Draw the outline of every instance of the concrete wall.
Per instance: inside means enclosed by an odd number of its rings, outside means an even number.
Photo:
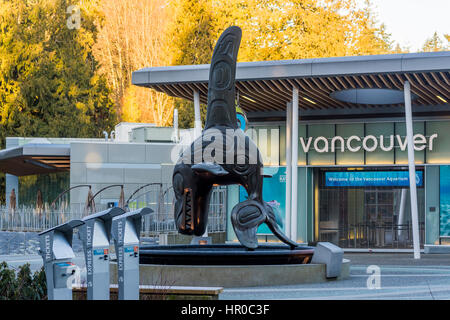
[[[97,142],[93,143],[75,142],[71,144],[71,154],[70,187],[82,184],[91,185],[94,194],[102,188],[114,184],[124,184],[125,201],[139,187],[152,182],[157,183],[170,184],[173,167],[171,160],[171,154],[174,143],[131,143]],[[87,198],[88,188],[77,188],[70,192],[71,210],[82,210]],[[120,187],[114,187],[104,191],[95,198],[96,205],[119,201]]]

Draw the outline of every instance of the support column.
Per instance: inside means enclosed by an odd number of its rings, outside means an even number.
[[[175,141],[175,143],[178,143],[179,141],[179,133],[178,116],[178,109],[174,109],[173,118],[173,128],[174,132],[173,133]]]
[[[194,109],[194,126],[195,138],[199,137],[201,135],[202,127],[200,111],[200,97],[198,89],[193,91]]]
[[[10,206],[10,198],[12,190],[14,189],[16,200],[15,207],[17,208],[19,204],[19,183],[18,176],[16,176],[9,174],[5,174],[5,194],[6,206],[9,210]],[[6,137],[5,142],[5,148],[7,149],[19,146],[19,139],[14,137]]]
[[[292,172],[292,152],[291,154],[292,146],[292,103],[287,101],[286,108],[286,192],[285,215],[285,230],[287,237],[292,239],[291,234],[291,204],[292,176],[291,178]]]
[[[194,108],[194,139],[196,139],[201,136],[202,127],[200,109],[200,95],[198,90],[194,90],[193,92]],[[208,230],[206,227],[205,233],[201,236],[204,237],[208,237]]]
[[[400,204],[398,216],[398,225],[403,225],[404,223],[405,217],[404,213],[405,213],[406,202],[407,194],[407,189],[402,189],[401,192]],[[404,230],[399,227],[398,232],[398,237],[400,237],[403,233]]]
[[[297,242],[297,226],[298,204],[298,192],[297,194],[298,186],[298,133],[299,115],[298,111],[299,103],[299,93],[298,88],[294,86],[292,94],[292,160],[291,164],[292,168],[291,195],[292,193],[291,208],[291,239]]]
[[[405,80],[404,87],[405,110],[406,126],[407,140],[408,162],[409,171],[410,193],[411,206],[412,222],[413,242],[414,254],[414,259],[420,259],[420,237],[418,219],[417,194],[416,185],[416,175],[414,153],[413,128],[412,117],[411,102],[411,98],[410,83]]]
[[[5,174],[5,194],[6,206],[9,210],[10,206],[10,199],[11,193],[13,189],[16,197],[16,202],[14,207],[16,208],[18,207],[19,199],[19,184],[18,177],[10,174]]]

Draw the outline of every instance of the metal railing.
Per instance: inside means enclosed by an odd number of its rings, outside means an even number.
[[[76,207],[70,206],[66,203],[61,203],[57,206],[52,207],[46,204],[40,209],[28,206],[22,206],[13,211],[4,206],[0,206],[0,231],[39,232],[55,226],[73,219],[80,219],[87,214],[84,206]],[[155,236],[161,233],[173,233],[177,232],[173,216],[174,208],[174,194],[170,185],[157,184],[146,187],[141,190],[128,203],[127,211],[138,209],[144,207],[150,207],[155,212],[143,217],[141,232],[146,236]],[[210,203],[210,210],[208,218],[208,232],[218,232],[225,231],[226,225],[226,187],[215,187],[212,193]],[[107,204],[96,204],[96,212],[107,209]]]
[[[340,227],[319,227],[319,241],[330,241],[341,247],[348,248],[413,248],[412,225],[411,221],[405,224],[383,223],[361,223]],[[424,222],[420,222],[419,224],[420,244],[423,247],[425,239],[425,226]]]
[[[163,186],[163,190],[159,195],[159,199],[154,198],[150,195],[150,201],[142,202],[137,201],[136,209],[145,206],[140,204],[146,203],[146,205],[155,211],[149,215],[143,217],[142,233],[146,236],[155,236],[161,233],[176,233],[177,230],[174,219],[174,195],[172,187],[164,188]],[[212,192],[210,200],[210,205],[208,219],[208,232],[222,232],[226,230],[226,187],[215,187]]]

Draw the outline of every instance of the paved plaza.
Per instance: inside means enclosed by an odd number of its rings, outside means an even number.
[[[342,281],[332,281],[324,283],[282,286],[240,288],[225,288],[219,299],[225,300],[234,299],[240,300],[267,299],[349,299],[450,299],[450,254],[422,254],[421,260],[414,260],[412,253],[347,253],[344,257],[351,260],[350,278]],[[11,266],[15,268],[28,262],[33,270],[38,270],[42,265],[42,258],[37,255],[0,255],[0,261],[5,261]],[[82,268],[84,264],[84,257],[78,252],[75,263]],[[372,271],[377,268],[372,266],[379,266],[380,276],[378,281]]]
[[[370,254],[360,253],[353,254],[345,254],[344,257],[352,261],[349,280],[333,281],[325,283],[270,287],[244,288],[233,288],[227,289],[220,295],[220,299],[323,299],[391,299],[450,299],[450,254],[422,254],[421,260],[413,260],[413,253],[374,253]],[[368,278],[373,274],[373,267],[368,270],[368,266],[378,266],[380,270],[379,283]]]

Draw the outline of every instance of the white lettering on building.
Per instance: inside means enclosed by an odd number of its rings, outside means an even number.
[[[346,149],[351,152],[358,152],[361,148],[368,152],[373,152],[379,148],[384,151],[391,151],[394,147],[394,137],[401,151],[405,151],[407,146],[407,138],[399,135],[391,135],[387,137],[389,143],[385,143],[385,137],[381,135],[377,137],[373,135],[369,135],[363,138],[355,135],[345,138],[340,136],[336,136],[332,138],[328,138],[321,136],[315,138],[309,137],[306,139],[300,136],[300,142],[302,149],[307,154],[310,150],[314,150],[319,153],[334,152],[338,149],[342,152]],[[428,137],[421,134],[416,134],[413,136],[414,150],[421,151],[428,147],[429,152],[433,150],[433,142],[439,135],[435,133]],[[312,144],[313,149],[311,147]]]

